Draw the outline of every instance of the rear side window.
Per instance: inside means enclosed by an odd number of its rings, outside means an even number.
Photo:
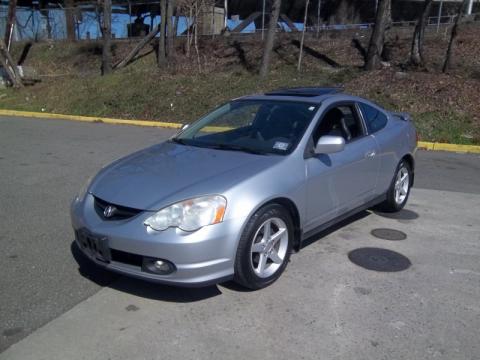
[[[363,103],[358,103],[362,113],[368,129],[369,133],[374,133],[380,130],[385,127],[387,122],[387,118],[385,114],[378,110],[373,107]]]

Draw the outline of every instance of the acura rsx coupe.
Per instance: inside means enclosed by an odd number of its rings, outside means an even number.
[[[83,253],[98,265],[126,275],[171,285],[200,286],[232,280],[248,288],[258,289],[273,283],[284,271],[292,252],[300,249],[303,240],[359,211],[376,206],[382,211],[393,212],[401,210],[406,203],[413,183],[417,140],[416,131],[408,114],[390,112],[365,99],[344,94],[337,88],[295,88],[239,98],[226,103],[182,130],[167,141],[129,155],[103,168],[80,192],[72,202],[71,213],[76,242]]]

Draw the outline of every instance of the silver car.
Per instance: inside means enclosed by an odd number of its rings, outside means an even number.
[[[334,88],[295,88],[239,98],[227,103],[183,129],[169,140],[132,154],[103,168],[73,201],[70,209],[77,245],[96,264],[126,275],[172,285],[199,286],[231,280],[251,289],[258,289],[273,283],[283,272],[293,251],[301,248],[303,240],[359,211],[375,206],[388,212],[400,211],[407,201],[414,178],[415,156],[417,140],[415,129],[408,115],[390,112],[365,99],[344,94]]]

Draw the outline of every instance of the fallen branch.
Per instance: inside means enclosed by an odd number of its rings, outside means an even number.
[[[159,24],[151,30],[140,42],[140,43],[136,45],[124,59],[117,63],[113,66],[113,69],[119,69],[124,67],[130,63],[135,56],[139,53],[142,48],[146,45],[157,35],[160,30],[160,28],[161,24]]]

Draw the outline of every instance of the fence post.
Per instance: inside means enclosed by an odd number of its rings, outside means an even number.
[[[437,25],[437,33],[438,33],[440,26],[442,13],[443,1],[444,0],[441,0],[439,6],[438,16]]]

